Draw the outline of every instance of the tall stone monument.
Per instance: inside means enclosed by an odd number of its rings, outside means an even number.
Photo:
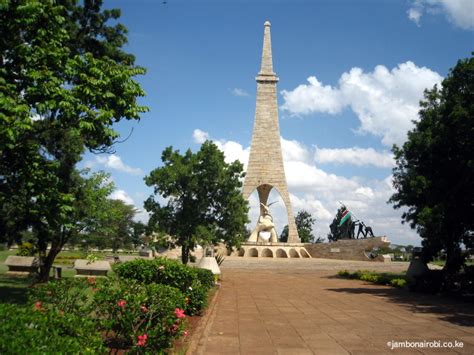
[[[274,229],[271,228],[272,220],[268,207],[268,197],[273,187],[278,191],[282,198],[287,211],[289,231],[288,238],[288,243],[300,243],[287,187],[281,148],[277,99],[277,86],[278,78],[273,70],[270,27],[270,22],[266,21],[264,25],[264,36],[261,68],[256,78],[257,86],[256,108],[252,140],[248,166],[243,188],[243,195],[247,200],[253,191],[257,189],[260,202],[260,217],[257,227],[248,242],[256,242],[263,241],[276,242]],[[267,233],[269,239],[263,237]],[[260,234],[264,239],[258,238]]]

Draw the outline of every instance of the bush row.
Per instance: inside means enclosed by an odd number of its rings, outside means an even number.
[[[381,285],[389,285],[394,287],[401,288],[405,287],[407,283],[405,276],[401,274],[385,273],[378,273],[369,271],[359,270],[352,272],[346,270],[338,271],[338,275],[345,278],[353,279],[357,279],[370,282]]]
[[[1,336],[0,347],[0,354],[42,354],[60,352],[87,354],[96,354],[107,353],[102,338],[95,328],[95,322],[89,318],[54,310],[48,311],[42,310],[38,302],[35,308],[31,306],[21,306],[9,304],[0,304],[0,332]]]
[[[208,291],[215,282],[211,271],[187,267],[178,262],[165,259],[151,260],[138,260],[116,265],[113,269],[119,277],[110,279],[82,278],[68,278],[37,286],[30,290],[29,304],[25,306],[11,305],[0,305],[0,316],[2,320],[0,327],[1,338],[0,354],[41,353],[64,351],[75,353],[105,353],[110,349],[129,349],[136,353],[149,352],[156,354],[163,353],[172,343],[175,338],[186,335],[186,314],[197,314],[205,307]]]
[[[135,280],[142,283],[149,284],[153,283],[164,284],[177,288],[185,295],[187,301],[186,308],[186,313],[190,315],[199,314],[205,307],[207,303],[207,294],[214,284],[214,276],[210,270],[189,267],[177,261],[164,258],[157,258],[152,260],[138,259],[128,262],[115,264],[113,270],[118,277],[123,280]]]

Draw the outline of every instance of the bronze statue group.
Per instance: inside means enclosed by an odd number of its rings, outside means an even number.
[[[371,227],[370,226],[366,226],[365,223],[359,220],[357,220],[352,223],[350,231],[350,239],[359,239],[360,234],[362,234],[363,238],[367,238],[368,234],[370,237],[374,237],[373,231]],[[357,236],[355,236],[355,227],[358,226]]]

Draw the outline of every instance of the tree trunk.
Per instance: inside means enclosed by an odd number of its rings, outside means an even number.
[[[60,245],[55,245],[55,243],[53,243],[49,252],[46,257],[43,257],[40,264],[39,282],[47,282],[49,279],[50,271],[56,257],[62,249]]]
[[[188,263],[189,259],[189,247],[185,245],[182,245],[182,262],[185,266]]]
[[[458,245],[453,241],[454,237],[450,239],[446,248],[446,263],[444,268],[449,275],[453,275],[459,272],[464,261],[461,252],[461,250]]]

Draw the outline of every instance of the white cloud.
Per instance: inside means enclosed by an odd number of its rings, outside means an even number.
[[[134,217],[135,222],[136,221],[140,221],[144,223],[147,223],[149,218],[149,213],[145,210],[142,208],[138,207],[132,197],[124,190],[118,189],[119,190],[114,190],[109,197],[111,199],[121,200],[122,201],[128,205],[133,205],[131,206],[135,207],[136,213]]]
[[[119,200],[120,200],[129,205],[135,205],[134,201],[126,191],[122,190],[119,189],[112,192],[111,196],[110,194],[110,199]]]
[[[229,141],[222,140],[218,141],[215,141],[215,143],[219,149],[223,152],[225,156],[225,160],[228,164],[238,160],[244,164],[244,170],[246,170],[249,157],[250,148],[245,148],[240,144],[233,141]]]
[[[390,147],[394,143],[402,144],[405,140],[407,131],[413,127],[412,121],[418,119],[419,102],[423,97],[424,89],[433,87],[433,85],[441,82],[442,78],[439,74],[425,67],[418,67],[412,61],[407,61],[390,70],[382,65],[375,67],[374,71],[366,73],[361,68],[353,68],[348,72],[342,73],[337,87],[324,86],[314,77],[308,78],[309,84],[303,84],[291,91],[282,90],[284,101],[281,109],[289,111],[292,115],[302,115],[320,112],[332,114],[340,113],[344,107],[349,106],[358,117],[360,122],[359,132],[373,134],[382,138],[382,143]]]
[[[420,20],[422,15],[422,11],[420,8],[416,7],[412,7],[407,11],[408,17],[411,21],[412,21],[418,26],[420,26]]]
[[[333,149],[329,148],[316,148],[314,156],[316,162],[321,164],[325,163],[348,164],[359,166],[373,165],[374,166],[384,168],[390,168],[394,167],[394,159],[392,153],[387,151],[379,152],[371,148],[365,148],[354,147],[350,148],[337,148]]]
[[[326,112],[332,114],[336,114],[341,112],[345,104],[338,90],[328,85],[324,86],[315,76],[310,76],[307,80],[310,85],[303,84],[291,91],[284,90],[281,92],[285,101],[281,109],[287,110],[294,114],[309,114],[315,112]]]
[[[297,161],[310,162],[312,159],[311,154],[305,146],[298,142],[294,140],[287,140],[281,137],[281,143],[283,158],[284,161]]]
[[[407,12],[409,19],[416,23],[419,27],[421,18],[424,13],[433,14],[440,13],[444,13],[454,25],[463,29],[474,29],[474,2],[471,0],[416,0],[412,2],[411,6]]]
[[[200,144],[204,143],[205,141],[209,139],[209,134],[199,129],[195,129],[193,132],[193,139],[195,143]]]
[[[39,121],[44,119],[44,117],[36,113],[34,114],[30,117],[32,121]]]
[[[292,206],[295,211],[304,210],[308,211],[311,215],[315,217],[317,221],[325,220],[329,220],[334,217],[324,206],[322,202],[312,195],[307,195],[301,198],[295,195],[290,194],[290,199],[292,203]]]
[[[233,141],[219,140],[213,140],[217,147],[224,153],[226,163],[231,163],[238,160],[244,165],[244,170],[246,170],[247,165],[249,157],[250,148],[244,149],[242,145],[238,143]],[[211,139],[209,133],[196,128],[193,132],[193,138],[196,143],[201,144],[205,142],[206,140]]]
[[[234,96],[247,97],[249,96],[249,93],[246,91],[242,89],[238,88],[233,88],[231,91]]]
[[[122,161],[121,157],[115,154],[104,156],[96,156],[96,162],[89,162],[91,161],[85,163],[86,167],[91,167],[97,164],[103,165],[105,167],[122,172],[133,175],[140,175],[144,172],[139,168],[134,168],[127,165]]]
[[[372,180],[361,177],[348,178],[327,172],[317,167],[312,159],[315,154],[314,150],[297,141],[281,138],[286,177],[294,214],[303,209],[311,213],[317,220],[314,229],[316,236],[326,237],[329,231],[329,225],[334,217],[340,205],[338,201],[343,202],[352,210],[356,217],[361,219],[371,226],[377,235],[386,235],[393,243],[402,244],[406,243],[419,244],[420,240],[415,233],[406,225],[401,225],[401,215],[403,211],[395,210],[386,202],[394,192],[391,182],[391,175],[382,180]],[[240,144],[233,141],[220,140],[216,142],[227,158],[238,159],[246,166],[248,161],[250,147],[245,148]],[[276,225],[277,233],[280,233],[287,222],[286,208],[278,192],[272,190],[269,197],[269,202],[278,201],[270,207]],[[258,193],[254,191],[249,198],[250,208],[249,216],[251,221],[247,228],[254,229],[259,213]],[[365,149],[362,154],[369,155],[373,153],[367,153]],[[373,155],[377,156],[377,152],[374,151]]]

